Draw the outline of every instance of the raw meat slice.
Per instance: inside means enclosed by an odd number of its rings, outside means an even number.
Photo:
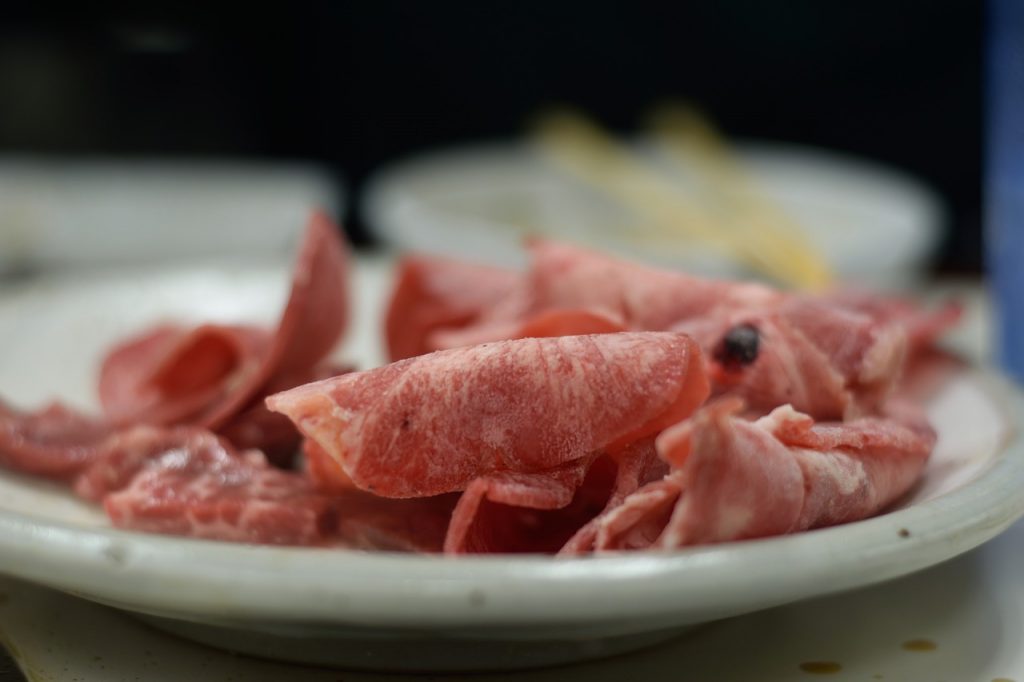
[[[905,350],[903,334],[890,315],[877,318],[859,308],[827,298],[790,295],[760,285],[709,280],[638,265],[569,245],[537,240],[531,244],[533,262],[518,297],[529,305],[484,314],[477,322],[456,329],[435,331],[428,339],[430,348],[453,348],[500,339],[635,330],[672,330],[694,335],[712,361],[712,377],[718,393],[742,395],[752,410],[763,412],[787,402],[819,419],[850,418],[876,410],[884,401],[898,377]],[[744,324],[761,332],[761,354],[747,366],[726,367],[714,361],[727,333]]]
[[[98,446],[96,455],[88,467],[81,472],[74,482],[74,490],[79,496],[91,501],[100,502],[110,493],[120,491],[129,485],[134,477],[154,459],[175,451],[189,453],[203,461],[215,461],[218,453],[226,449],[224,443],[214,434],[206,430],[193,427],[177,427],[169,428],[140,425],[115,432]]]
[[[741,400],[728,399],[701,409],[693,418],[664,432],[658,437],[657,446],[663,457],[677,469],[669,475],[682,491],[658,545],[664,547],[703,544],[786,533],[796,528],[804,500],[804,481],[797,459],[770,431],[733,415],[742,408]]]
[[[935,444],[935,433],[921,417],[905,410],[894,411],[890,417],[871,417],[840,424],[816,424],[812,418],[784,405],[754,423],[734,416],[741,406],[730,400],[706,407],[689,420],[660,434],[657,444],[660,454],[676,468],[671,475],[681,492],[670,519],[656,546],[667,548],[781,534],[862,519],[879,512],[910,489],[918,479]]]
[[[603,511],[582,527],[561,547],[560,552],[564,554],[574,554],[589,551],[593,548],[599,534],[605,533],[604,527],[611,513],[622,506],[629,496],[643,486],[663,478],[669,471],[668,465],[658,457],[653,438],[634,443],[621,453],[617,463],[614,482]]]
[[[277,373],[261,390],[259,395],[245,406],[242,411],[218,429],[218,433],[227,438],[237,449],[260,449],[273,464],[286,468],[290,468],[297,453],[302,439],[295,427],[286,416],[268,410],[264,401],[266,396],[297,386],[351,372],[353,367],[326,362],[313,368],[289,373]]]
[[[718,394],[726,393],[743,397],[751,410],[762,413],[786,402],[818,419],[849,419],[876,412],[890,394],[899,378],[905,355],[905,333],[896,325],[880,322],[865,314],[809,297],[793,296],[769,311],[725,311],[677,325],[674,329],[692,335],[709,355],[709,371]]]
[[[647,267],[570,245],[535,239],[529,245],[532,256],[532,265],[528,275],[533,313],[552,308],[582,309],[605,313],[609,318],[622,320],[627,328],[634,330],[666,330],[680,321],[705,315],[718,308],[737,308],[760,309],[773,305],[785,296],[779,292],[759,284],[702,279],[676,272]]]
[[[320,495],[303,476],[270,468],[257,451],[240,453],[217,435],[200,428],[136,426],[113,435],[100,446],[93,462],[75,481],[75,492],[87,500],[104,502],[115,524],[127,528],[221,540],[289,544],[326,544],[357,549],[440,552],[456,496],[410,500],[388,500],[350,489],[334,495]]]
[[[53,403],[35,412],[29,413],[18,411],[0,402],[0,465],[15,471],[60,480],[73,478],[96,458],[99,445],[110,434],[110,427],[103,422],[89,417],[58,403]]]
[[[606,313],[595,311],[554,309],[539,313],[523,321],[499,322],[489,325],[478,325],[456,330],[441,330],[430,335],[428,340],[431,346],[437,348],[455,348],[474,345],[500,339],[512,339],[569,336],[621,332],[627,330],[622,321],[611,318]]]
[[[318,490],[331,493],[345,493],[349,491],[358,489],[345,472],[341,465],[313,440],[307,438],[302,441],[302,449],[305,473]],[[278,415],[285,419],[283,415]]]
[[[458,493],[424,498],[404,499],[383,498],[354,489],[350,489],[332,498],[337,510],[338,524],[334,545],[350,549],[384,551],[440,553],[443,549],[446,534],[453,509],[458,499]]]
[[[163,325],[114,347],[102,365],[99,388],[101,400],[108,418],[119,424],[192,424],[233,434],[244,445],[267,446],[272,456],[298,442],[297,435],[283,433],[284,422],[260,411],[257,404],[270,391],[298,385],[319,376],[319,366],[343,332],[348,316],[346,291],[347,255],[337,229],[323,213],[313,213],[294,267],[290,296],[275,333],[246,326],[203,325],[193,329]]]
[[[113,524],[120,528],[209,539],[265,544],[304,545],[324,544],[336,537],[338,511],[331,497],[315,492],[308,480],[298,474],[274,469],[258,451],[236,452],[226,441],[187,428],[166,432],[141,427],[125,435],[122,446],[129,446],[119,453],[112,449],[105,463],[109,465],[107,472],[94,471],[79,487],[92,496],[101,494],[105,484],[110,491],[103,498],[103,504]]]
[[[223,399],[233,386],[250,381],[259,372],[270,341],[269,332],[252,327],[205,324],[192,329],[163,325],[128,339],[112,349],[102,363],[99,382],[100,400],[107,418],[115,423],[145,423],[160,425],[189,421],[202,422],[206,411]]]
[[[399,264],[395,287],[391,295],[385,319],[385,334],[390,359],[394,361],[423,354],[436,349],[427,341],[435,330],[454,330],[474,322],[483,314],[502,304],[519,284],[521,275],[505,269],[468,263],[441,257],[418,255],[404,258]]]
[[[538,334],[525,329],[529,324],[544,331],[546,324],[536,321],[552,311],[573,311],[614,326],[615,330],[664,331],[680,321],[699,317],[719,308],[758,308],[770,305],[783,298],[782,294],[762,285],[701,279],[680,273],[647,267],[574,246],[546,240],[530,240],[531,265],[521,285],[513,293],[515,304],[496,307],[480,317],[476,323],[451,330],[440,330],[430,337],[428,346],[432,349],[458,347],[503,339],[556,334],[554,329]],[[589,329],[571,327],[564,330],[570,333],[590,333]]]
[[[919,478],[935,443],[935,433],[915,408],[893,403],[885,416],[864,418],[845,423],[820,423],[786,405],[753,422],[737,416],[742,409],[741,400],[729,398],[707,405],[689,419],[663,432],[656,440],[659,453],[673,468],[666,476],[613,503],[565,546],[562,553],[648,548],[672,548],[776,535],[858,520],[877,514],[908,491]]]
[[[269,408],[287,415],[306,436],[316,441],[360,488],[387,497],[420,497],[461,490],[475,479],[499,472],[539,472],[603,450],[613,455],[631,443],[656,432],[692,413],[709,392],[700,351],[692,340],[680,334],[643,332],[506,341],[434,353],[300,387],[268,398]]]
[[[499,472],[473,480],[461,496],[453,512],[444,545],[444,552],[451,554],[474,553],[551,553],[557,551],[584,524],[600,512],[609,499],[615,476],[615,463],[609,456],[580,458],[551,470],[535,473]]]
[[[908,299],[891,296],[885,296],[858,290],[844,290],[828,296],[827,300],[871,316],[881,322],[898,325],[906,331],[912,358],[917,352],[926,350],[937,342],[940,336],[954,327],[960,320],[963,314],[963,305],[955,301],[946,301],[933,308],[928,308]]]

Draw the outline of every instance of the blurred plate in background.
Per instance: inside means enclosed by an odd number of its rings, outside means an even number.
[[[559,170],[527,143],[496,143],[425,154],[382,171],[369,183],[362,212],[371,232],[398,248],[449,254],[507,265],[521,265],[523,235],[540,234],[571,240],[653,263],[716,276],[750,275],[736,260],[673,234],[656,240],[638,238],[630,214],[610,198]],[[757,185],[806,230],[806,236],[842,279],[886,285],[905,284],[917,280],[926,269],[945,230],[945,211],[939,196],[919,182],[891,168],[825,150],[780,144],[739,143],[736,152]],[[643,140],[633,148],[664,171],[666,162]],[[685,185],[685,172],[677,179]]]
[[[237,160],[200,161],[144,160],[76,160],[9,158],[0,160],[0,274],[6,270],[92,266],[226,256],[265,256],[285,252],[304,225],[312,207],[319,206],[338,216],[344,207],[339,182],[319,166],[301,163],[272,163]]]

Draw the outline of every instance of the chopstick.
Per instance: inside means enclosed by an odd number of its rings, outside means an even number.
[[[683,194],[675,181],[654,168],[631,149],[579,114],[564,110],[548,114],[540,119],[534,130],[533,138],[543,152],[558,166],[611,197],[643,220],[638,236],[644,241],[672,236],[698,240],[718,252],[738,260],[750,269],[795,286],[814,286],[820,284],[820,275],[805,263],[806,254],[801,253],[795,263],[788,258],[787,245],[774,243],[743,223],[726,222]],[[729,186],[731,176],[725,175],[726,180],[716,179],[714,186],[721,190]],[[701,173],[711,179],[711,165]]]
[[[775,201],[760,188],[724,138],[709,119],[693,106],[681,103],[668,103],[654,109],[649,117],[650,127],[658,144],[679,161],[696,170],[702,183],[701,196],[712,201],[732,224],[733,229],[744,229],[745,239],[752,240],[760,248],[772,250],[779,259],[790,263],[795,275],[794,284],[809,288],[823,288],[834,278],[825,258],[809,240],[804,229]]]

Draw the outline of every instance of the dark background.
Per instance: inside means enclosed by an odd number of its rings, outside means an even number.
[[[299,2],[183,10],[161,2],[105,14],[90,5],[88,15],[57,18],[26,9],[0,9],[0,153],[234,155],[320,159],[345,177],[353,196],[372,169],[415,150],[475,139],[517,134],[536,109],[559,102],[580,106],[614,129],[629,130],[647,105],[658,99],[683,96],[701,103],[730,135],[772,138],[826,146],[885,161],[913,172],[942,192],[951,207],[954,228],[940,264],[946,270],[975,270],[980,267],[981,69],[982,4],[968,0],[913,2],[888,0],[760,2],[738,0],[666,3],[572,1],[564,2]],[[366,239],[358,215],[347,217],[355,237]]]

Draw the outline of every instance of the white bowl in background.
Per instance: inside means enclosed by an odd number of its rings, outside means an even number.
[[[399,249],[435,252],[515,267],[524,261],[521,245],[523,236],[537,231],[657,264],[715,276],[749,276],[738,262],[683,240],[645,245],[630,235],[631,216],[611,200],[555,168],[526,142],[486,144],[423,154],[380,171],[370,182],[362,203],[364,218],[372,232]],[[888,285],[915,281],[926,270],[945,229],[945,210],[939,197],[920,182],[892,168],[822,149],[772,143],[741,143],[736,151],[760,187],[801,224],[842,280]],[[636,148],[650,155],[650,146],[640,141]]]
[[[0,158],[0,274],[7,270],[103,266],[180,259],[204,259],[228,256],[269,256],[286,254],[305,225],[311,208],[319,206],[336,216],[344,209],[340,183],[322,168],[307,163],[277,163],[243,160],[91,159],[23,158]]]

